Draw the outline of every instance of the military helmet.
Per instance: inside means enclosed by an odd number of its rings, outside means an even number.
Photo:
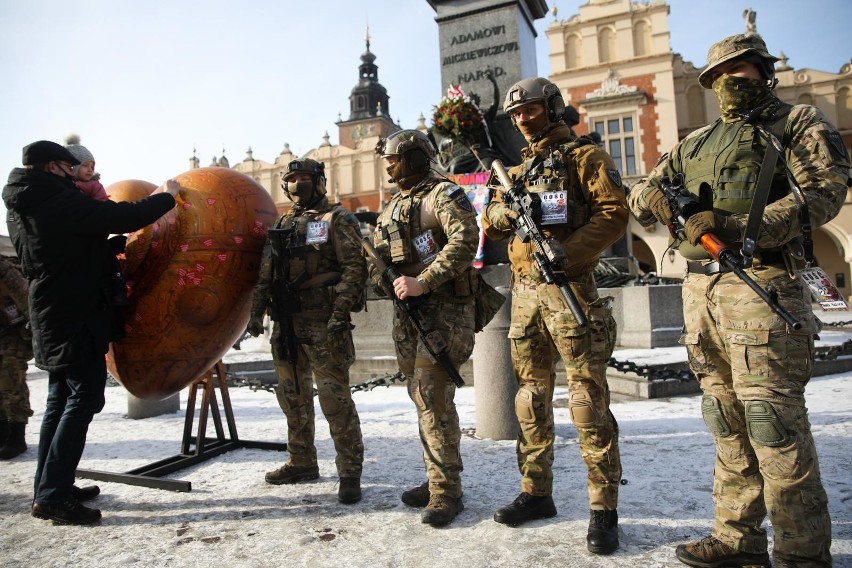
[[[288,183],[294,177],[299,174],[307,174],[311,176],[313,190],[317,195],[324,196],[326,193],[325,163],[307,158],[302,158],[293,160],[289,162],[284,173],[281,178],[281,185],[285,193],[292,198],[291,192]]]
[[[436,156],[436,151],[432,143],[426,134],[417,130],[399,130],[386,138],[381,138],[377,144],[376,149],[376,153],[383,158],[386,158],[393,155],[405,156],[411,150],[418,149],[422,151],[426,158],[430,161],[434,160]]]
[[[547,111],[547,117],[551,123],[561,120],[565,107],[565,103],[558,86],[544,78],[538,77],[525,79],[514,84],[508,91],[506,95],[503,108],[506,113],[510,114],[515,109],[523,105],[535,102],[543,102]]]
[[[289,181],[290,178],[298,174],[307,174],[320,178],[325,179],[325,167],[324,163],[307,158],[292,160],[287,166],[286,171],[282,177],[282,181]]]
[[[780,59],[770,54],[763,39],[757,34],[738,34],[727,37],[715,43],[709,48],[707,56],[707,66],[699,75],[699,83],[703,88],[711,89],[713,81],[712,75],[713,70],[721,64],[741,57],[752,56],[759,58],[756,64],[765,78],[770,79],[774,74],[774,63]]]

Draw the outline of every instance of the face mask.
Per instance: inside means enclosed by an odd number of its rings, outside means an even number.
[[[545,111],[533,120],[524,122],[518,121],[516,122],[519,129],[525,138],[529,140],[544,129],[548,124],[548,119]]]
[[[396,180],[404,176],[402,171],[403,169],[401,162],[396,162],[395,164],[387,166],[386,170],[391,179]]]
[[[287,192],[291,200],[295,203],[301,205],[305,205],[309,203],[313,196],[314,192],[313,181],[299,181],[297,182],[287,182]]]
[[[766,81],[761,79],[752,79],[722,74],[713,82],[712,86],[720,105],[721,116],[724,122],[728,123],[743,119],[742,115],[753,109],[772,94]]]

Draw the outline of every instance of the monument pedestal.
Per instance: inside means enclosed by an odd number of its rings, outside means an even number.
[[[475,415],[476,437],[496,440],[512,440],[517,438],[519,430],[514,403],[518,385],[512,365],[510,343],[508,333],[511,321],[511,293],[507,285],[509,281],[509,266],[505,264],[484,267],[483,276],[491,285],[506,297],[506,301],[492,320],[481,332],[477,333],[472,358],[475,381]]]

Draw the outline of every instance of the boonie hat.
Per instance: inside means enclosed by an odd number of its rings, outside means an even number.
[[[748,54],[754,54],[774,64],[779,58],[772,55],[768,52],[765,42],[759,34],[739,34],[727,37],[715,43],[709,48],[707,56],[707,66],[699,75],[698,79],[701,86],[708,89],[712,89],[712,70],[721,64]]]
[[[70,151],[61,145],[51,141],[44,140],[40,140],[23,147],[22,154],[22,164],[26,166],[28,165],[45,164],[52,161],[63,161],[68,162],[73,166],[81,163]]]

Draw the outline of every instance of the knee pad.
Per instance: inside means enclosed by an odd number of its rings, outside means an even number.
[[[547,417],[547,401],[545,396],[535,390],[528,388],[521,387],[518,391],[515,397],[515,409],[517,417],[520,423],[533,423]]]
[[[584,390],[569,393],[569,410],[572,421],[576,427],[580,428],[593,426],[598,422],[600,417],[590,393]]]
[[[757,444],[770,447],[777,447],[789,444],[791,437],[782,422],[772,405],[766,401],[746,401],[745,406],[745,416],[749,439]]]
[[[711,434],[715,437],[726,437],[731,435],[731,429],[722,411],[721,403],[718,398],[710,395],[703,395],[701,405],[702,415],[706,425]]]

